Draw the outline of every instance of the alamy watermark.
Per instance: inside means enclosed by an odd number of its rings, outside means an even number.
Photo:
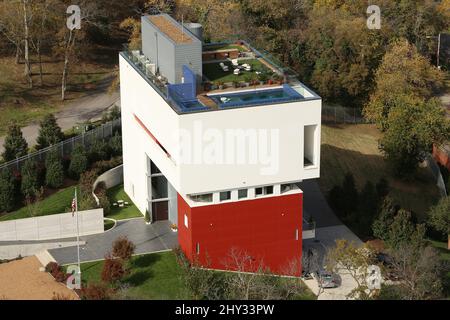
[[[215,128],[204,128],[202,121],[198,120],[193,122],[192,130],[182,129],[174,133],[173,137],[177,142],[176,158],[179,163],[183,164],[206,165],[252,165],[259,166],[260,175],[274,175],[279,172],[280,164],[280,129],[232,128],[219,129]]]
[[[66,284],[67,288],[74,290],[75,289],[81,289],[81,271],[78,266],[79,265],[69,265],[67,268],[67,274],[69,274],[68,279],[67,277]]]
[[[381,10],[379,6],[375,5],[369,5],[366,12],[369,16],[370,15],[367,20],[367,27],[371,30],[377,29],[377,30],[381,29]]]
[[[66,13],[71,15],[67,18],[66,25],[68,29],[73,31],[75,29],[81,29],[81,10],[79,6],[77,5],[71,5],[67,8]]]

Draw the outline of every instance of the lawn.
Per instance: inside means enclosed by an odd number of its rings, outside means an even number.
[[[138,256],[134,256],[129,263],[130,273],[122,280],[122,284],[130,286],[125,293],[126,297],[131,299],[164,300],[191,299],[184,282],[182,269],[177,264],[174,252],[163,252]],[[98,262],[85,263],[81,265],[82,275],[82,281],[84,284],[101,282],[101,274],[104,262],[99,260]],[[317,298],[305,285],[305,292],[296,298],[300,300],[312,300]],[[233,273],[222,273],[226,277],[235,275]]]
[[[238,81],[247,81],[258,80],[258,76],[255,71],[263,72],[267,72],[271,73],[271,70],[264,65],[257,59],[253,59],[249,60],[240,60],[239,63],[242,64],[246,63],[252,65],[252,71],[248,72],[242,70],[240,75],[234,75],[233,72],[234,69],[230,61],[224,62],[229,68],[229,72],[224,72],[218,63],[209,63],[203,64],[203,73],[211,82],[216,83],[220,82],[224,83]]]
[[[165,300],[188,299],[184,284],[182,277],[182,271],[177,264],[175,256],[172,252],[165,252],[132,257],[130,264],[130,274],[125,277],[122,282],[131,286],[126,292],[126,296],[135,299],[148,299]],[[97,283],[101,281],[101,273],[104,261],[85,263],[81,265],[83,283]]]
[[[111,206],[111,211],[106,217],[111,219],[120,220],[140,217],[144,216],[141,213],[131,200],[124,190],[123,184],[108,189],[107,193],[109,200],[110,198]],[[121,208],[117,206],[113,206],[112,204],[119,200],[123,200],[129,203],[129,205]]]
[[[53,61],[48,57],[43,57],[43,85],[39,86],[38,64],[32,64],[34,88],[30,89],[27,84],[23,75],[24,69],[23,63],[17,65],[14,58],[6,57],[0,58],[0,83],[0,111],[2,115],[0,119],[0,137],[5,134],[9,124],[14,121],[21,126],[25,126],[31,123],[36,123],[47,114],[57,112],[63,104],[61,101],[61,74],[63,61]],[[69,101],[88,95],[102,84],[103,80],[110,76],[115,67],[104,66],[90,63],[74,63],[70,65],[68,90],[66,96]]]
[[[321,174],[319,184],[325,195],[334,186],[341,183],[346,172],[351,172],[354,176],[359,191],[367,181],[371,181],[375,184],[382,177],[388,180],[391,188],[391,195],[397,203],[406,209],[414,211],[420,220],[424,220],[428,208],[439,200],[439,191],[435,184],[432,176],[428,169],[420,168],[412,181],[403,181],[394,177],[378,148],[378,139],[381,133],[372,125],[361,124],[363,125],[322,125]]]
[[[64,213],[70,211],[72,200],[73,200],[75,187],[74,186],[70,186],[59,191],[49,196],[38,203],[35,207],[36,216],[50,215],[55,214]],[[25,206],[16,211],[12,212],[0,217],[0,221],[4,221],[31,217],[29,208]]]

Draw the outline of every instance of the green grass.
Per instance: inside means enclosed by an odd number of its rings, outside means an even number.
[[[375,184],[382,176],[389,181],[392,196],[396,202],[404,208],[415,212],[420,221],[425,219],[428,208],[439,200],[439,191],[429,170],[421,167],[411,181],[403,181],[394,177],[378,147],[378,139],[382,134],[372,125],[338,125],[334,126],[322,125],[321,171],[320,186],[325,195],[334,186],[342,183],[345,174],[350,171],[354,176],[358,189],[361,190],[366,182],[370,181]]]
[[[131,200],[124,190],[123,184],[114,187],[110,189],[108,189],[107,193],[109,200],[110,198],[111,206],[111,211],[106,217],[111,219],[120,220],[140,217],[144,217],[141,213]],[[116,207],[112,205],[113,203],[119,200],[123,200],[129,203],[129,205],[125,207],[119,208],[121,207]]]
[[[240,75],[234,75],[233,72],[234,68],[232,66],[231,62],[224,62],[229,68],[229,72],[224,72],[218,63],[211,63],[203,64],[203,74],[212,82],[216,83],[220,82],[224,83],[237,81],[258,80],[258,75],[254,72],[258,71],[263,72],[272,72],[257,59],[253,59],[251,60],[240,60],[239,63],[242,64],[247,63],[252,66],[252,71],[248,72],[242,70]]]
[[[61,190],[53,194],[39,202],[36,206],[36,216],[50,215],[62,213],[70,211],[71,205],[74,195],[74,185]],[[27,218],[31,217],[30,213],[29,208],[25,206],[18,210],[7,214],[1,217],[0,216],[0,221],[4,221],[18,219]]]
[[[108,220],[104,220],[104,231],[106,231],[112,228],[113,226],[114,228],[115,223],[114,221]]]
[[[187,299],[187,297],[182,276],[182,271],[177,264],[175,256],[172,252],[164,252],[132,257],[128,266],[130,269],[130,274],[125,277],[122,282],[131,286],[126,293],[127,296],[135,299],[153,299],[164,300]],[[83,283],[97,283],[101,281],[101,273],[104,262],[99,260],[99,262],[85,263],[81,265]]]

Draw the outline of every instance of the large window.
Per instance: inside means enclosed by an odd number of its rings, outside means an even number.
[[[244,199],[248,197],[248,189],[242,189],[238,190],[238,199]]]
[[[266,187],[261,187],[255,188],[255,195],[258,196],[269,195],[274,193],[274,187],[272,186],[264,186]]]
[[[304,127],[304,165],[305,167],[312,166],[316,165],[316,137],[317,125],[309,125]]]

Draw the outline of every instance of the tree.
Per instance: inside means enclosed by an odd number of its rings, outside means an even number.
[[[396,249],[392,248],[388,251],[392,258],[391,271],[399,280],[392,286],[394,290],[401,299],[410,300],[417,300],[441,298],[442,288],[442,283],[441,276],[443,272],[442,265],[439,254],[434,248],[423,246],[417,247],[414,243],[402,243],[400,247]]]
[[[373,223],[372,227],[373,235],[380,239],[385,240],[388,234],[389,228],[393,222],[396,214],[399,208],[394,205],[392,198],[386,197],[383,202],[379,215]]]
[[[4,211],[8,212],[13,210],[16,205],[17,198],[16,187],[15,179],[11,173],[8,169],[2,169],[0,172],[0,212],[4,212]]]
[[[436,231],[440,232],[443,236],[447,236],[449,240],[448,243],[448,249],[450,249],[450,197],[447,196],[441,199],[438,204],[432,207],[428,215],[428,224],[433,227]]]
[[[56,152],[48,152],[45,163],[46,171],[46,175],[45,179],[46,185],[52,188],[57,188],[61,187],[64,181],[64,170],[61,159]]]
[[[121,279],[123,278],[126,273],[126,270],[125,270],[123,261],[120,259],[115,259],[108,254],[105,258],[105,259],[101,275],[101,279],[106,282],[111,283],[115,283]]]
[[[370,97],[370,101],[364,108],[364,116],[370,121],[374,121],[381,130],[386,130],[391,124],[388,120],[392,109],[399,105],[399,99],[418,100],[427,100],[431,98],[435,90],[442,87],[443,75],[438,69],[431,65],[427,59],[419,54],[415,46],[411,45],[407,40],[403,39],[393,42],[383,58],[383,60],[376,72],[375,80],[376,84],[376,88]],[[406,110],[406,105],[401,107]]]
[[[412,216],[410,212],[400,208],[389,227],[388,231],[384,239],[388,247],[393,248],[398,248],[407,242],[411,245],[422,246],[424,241],[425,233],[425,226],[420,224],[416,225],[412,220]]]
[[[22,134],[20,127],[16,124],[12,124],[8,129],[7,136],[6,134],[4,145],[4,151],[2,155],[5,161],[10,161],[15,159],[27,155],[28,145],[25,139]]]
[[[343,239],[338,239],[335,246],[327,252],[326,261],[327,270],[337,273],[343,270],[350,275],[357,285],[347,296],[351,298],[362,299],[371,299],[375,297],[379,294],[379,290],[375,288],[369,287],[367,280],[370,274],[369,266],[376,265],[373,252],[369,246],[358,246],[354,243]]]
[[[42,149],[55,144],[64,140],[64,135],[61,129],[57,123],[55,116],[53,114],[49,114],[44,117],[40,124],[40,128],[39,133],[37,140],[37,149]]]
[[[385,122],[385,131],[383,136],[380,141],[380,148],[383,152],[385,157],[393,169],[395,174],[401,177],[407,177],[415,171],[419,162],[423,161],[431,150],[433,143],[440,144],[450,137],[450,122],[445,116],[445,112],[439,100],[433,99],[426,101],[408,96],[400,96],[393,99],[389,113]]]
[[[21,185],[21,190],[23,195],[28,198],[32,201],[37,192],[39,188],[37,167],[35,162],[31,160],[27,160],[23,165],[21,171],[22,180]]]
[[[69,172],[71,176],[75,179],[79,179],[81,174],[87,169],[88,163],[88,159],[86,154],[82,146],[76,146],[72,152],[71,157],[71,161],[69,167]]]
[[[113,257],[122,259],[122,260],[126,261],[130,259],[134,253],[136,247],[134,243],[130,241],[127,237],[119,237],[115,241],[114,240],[112,253]]]

